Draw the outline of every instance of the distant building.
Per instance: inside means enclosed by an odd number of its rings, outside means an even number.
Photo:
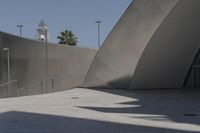
[[[36,40],[43,42],[48,42],[49,36],[47,24],[43,21],[45,20],[41,20],[38,26],[37,31]]]

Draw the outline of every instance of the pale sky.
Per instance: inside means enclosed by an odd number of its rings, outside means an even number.
[[[97,24],[95,24],[95,20],[102,20],[101,29],[101,42],[103,42],[114,26],[130,4],[132,0],[0,0],[0,13],[1,19],[0,26],[0,30],[12,34],[19,35],[19,28],[16,27],[17,24],[25,25],[22,30],[23,37],[34,39],[36,35],[36,29],[39,21],[43,19],[47,23],[49,30],[51,39],[50,42],[58,43],[57,37],[61,31],[65,30],[66,28],[74,32],[78,38],[79,43],[78,45],[82,47],[93,47],[93,48],[97,47]]]

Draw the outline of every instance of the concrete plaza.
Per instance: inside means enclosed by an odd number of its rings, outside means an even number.
[[[200,132],[200,92],[189,90],[137,90],[133,91],[129,90],[121,90],[97,89],[95,90],[79,88],[75,88],[67,91],[50,94],[4,99],[0,99],[0,133],[187,133]]]

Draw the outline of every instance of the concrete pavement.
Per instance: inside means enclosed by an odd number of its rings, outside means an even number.
[[[183,90],[149,90],[145,91],[115,90],[106,90],[102,89],[94,90],[78,88],[51,94],[5,99],[0,99],[0,133],[134,133],[187,133],[200,132],[200,92]]]

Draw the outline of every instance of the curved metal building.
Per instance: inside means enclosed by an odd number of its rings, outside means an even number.
[[[160,88],[174,88],[193,87],[198,86],[199,80],[192,68],[198,69],[197,65],[192,65],[200,47],[200,0],[134,0],[107,38],[92,63],[85,79],[83,87],[119,88],[139,89]]]
[[[27,95],[46,93],[63,90],[75,87],[104,88],[139,89],[172,88],[200,88],[200,7],[200,0],[134,0],[109,35],[102,46],[97,53],[95,49],[90,49],[46,44],[39,42],[14,36],[0,32],[0,97],[8,96]]]

